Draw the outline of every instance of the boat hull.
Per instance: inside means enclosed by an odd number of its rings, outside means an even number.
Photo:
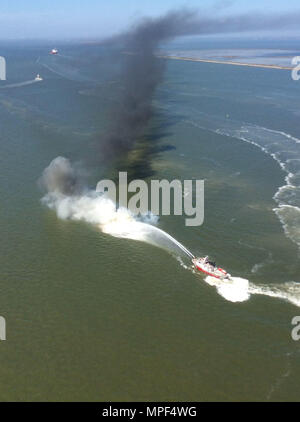
[[[197,260],[198,259],[193,259],[193,261],[192,261],[196,269],[201,272],[207,275],[215,278],[221,280],[227,278],[229,278],[229,274],[223,269],[219,267],[220,268],[216,268],[214,271],[210,271],[210,270],[206,264],[202,262]]]

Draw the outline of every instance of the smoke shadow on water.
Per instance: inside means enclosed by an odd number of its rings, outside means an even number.
[[[155,114],[155,118],[147,132],[139,137],[135,142],[131,149],[122,154],[120,158],[119,154],[113,160],[105,160],[105,155],[101,164],[102,170],[105,166],[106,171],[111,179],[118,181],[118,175],[120,171],[126,171],[128,176],[129,181],[137,179],[146,179],[155,176],[156,172],[153,166],[162,153],[166,153],[177,149],[175,146],[166,142],[174,134],[170,129],[175,122],[174,119],[159,114],[159,109]],[[99,158],[93,154],[88,160],[89,167],[99,168]]]

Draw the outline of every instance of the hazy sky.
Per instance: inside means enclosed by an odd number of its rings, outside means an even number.
[[[157,16],[172,8],[185,6],[196,8],[200,10],[210,10],[214,13],[224,13],[229,14],[256,10],[266,12],[276,12],[300,9],[300,0],[294,0],[172,0],[38,0],[0,0],[0,39],[31,38],[41,39],[46,38],[58,39],[85,38],[98,38],[110,35],[126,28],[138,18],[144,16]]]

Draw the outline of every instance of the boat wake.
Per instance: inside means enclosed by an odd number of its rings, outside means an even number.
[[[222,281],[210,276],[206,276],[205,282],[212,286],[216,287],[217,293],[230,302],[243,302],[249,300],[252,295],[261,295],[284,300],[291,303],[300,308],[300,284],[296,282],[292,281],[280,284],[272,285],[256,285],[248,280],[240,277],[231,277],[230,280]]]
[[[81,82],[96,82],[87,75],[84,71],[84,69],[88,68],[88,64],[81,62],[81,65],[79,66],[77,59],[69,56],[58,54],[57,55],[40,58],[39,63],[42,66],[46,69],[62,78],[72,81]]]
[[[205,279],[205,282],[212,286],[216,287],[217,292],[224,298],[229,301],[234,302],[243,302],[248,300],[251,295],[249,287],[249,280],[237,277],[232,277],[228,280],[223,281],[211,276],[207,276]]]
[[[299,307],[300,307],[300,284],[293,281],[288,282],[271,286],[261,285],[255,285],[251,283],[249,285],[249,291],[251,294],[262,295],[285,300]]]
[[[42,80],[38,79],[32,79],[34,80],[30,80],[17,83],[9,84],[2,86],[0,86],[0,89],[4,89],[13,88],[21,87],[29,85],[40,82]]]

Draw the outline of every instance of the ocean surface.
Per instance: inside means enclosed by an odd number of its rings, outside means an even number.
[[[71,401],[104,401],[299,400],[300,343],[291,339],[292,318],[300,313],[300,81],[294,81],[289,70],[265,69],[165,59],[166,71],[153,100],[155,112],[143,139],[125,165],[101,161],[101,143],[112,118],[111,111],[122,89],[119,78],[120,52],[100,45],[58,45],[59,55],[49,56],[52,45],[18,44],[0,44],[0,54],[7,60],[7,81],[0,81],[0,314],[6,318],[7,340],[0,342],[0,401],[66,400]],[[131,171],[132,176],[145,179],[205,179],[205,216],[203,226],[185,227],[185,216],[166,216],[141,222],[117,214],[106,204],[95,203],[92,195],[98,180],[115,175],[116,169]],[[38,182],[45,168],[60,155],[81,168],[85,176],[88,194],[71,202],[49,204]],[[212,42],[187,40],[163,47],[177,53],[206,50],[207,58],[222,49],[246,58],[245,49],[251,49],[251,61],[273,48],[275,53],[300,54],[293,42]],[[218,284],[194,271],[189,258],[178,245],[176,240],[196,256],[209,255],[236,278],[231,286]],[[33,80],[38,72],[43,81]]]

